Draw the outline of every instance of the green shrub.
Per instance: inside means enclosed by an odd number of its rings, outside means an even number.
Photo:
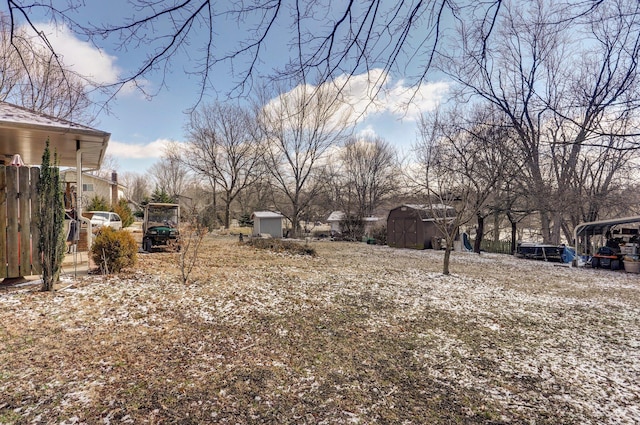
[[[91,199],[89,203],[86,208],[83,208],[83,210],[90,211],[107,211],[111,210],[106,199],[97,195],[94,195]]]
[[[253,220],[251,220],[251,214],[247,213],[243,213],[238,219],[238,223],[240,227],[252,227],[254,223],[253,224]]]
[[[371,236],[374,240],[375,238],[375,243],[381,245],[386,245],[387,243],[387,230],[386,223],[382,225],[377,226],[371,230]]]
[[[275,252],[286,252],[291,254],[315,256],[316,252],[314,248],[292,241],[287,241],[280,239],[251,238],[247,240],[246,244],[253,247],[261,249],[268,249]]]
[[[123,227],[127,227],[131,225],[134,221],[134,217],[126,199],[120,199],[117,205],[113,208],[113,212],[117,213],[121,218]]]
[[[102,227],[99,231],[94,240],[91,250],[91,255],[95,264],[99,265],[100,271],[104,274],[117,273],[126,268],[134,266],[137,260],[137,253],[138,249],[136,241],[130,232],[125,230],[115,230],[109,227]]]

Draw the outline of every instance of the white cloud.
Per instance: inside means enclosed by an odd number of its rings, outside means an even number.
[[[117,82],[119,78],[120,70],[116,64],[117,58],[96,47],[90,43],[79,39],[64,25],[56,26],[52,24],[37,24],[37,28],[45,34],[55,52],[61,56],[64,64],[79,74],[98,84],[109,84]]]
[[[108,145],[107,154],[113,155],[115,157],[120,157],[130,159],[145,159],[160,158],[164,153],[167,146],[175,142],[168,139],[158,139],[154,141],[143,145],[135,144],[128,144],[111,140]]]
[[[393,114],[398,115],[410,120],[417,120],[421,114],[434,110],[440,102],[449,89],[450,84],[446,82],[425,83],[418,87],[406,86],[404,81],[400,80],[392,87],[388,90],[385,103]]]
[[[368,125],[357,132],[357,138],[362,139],[374,139],[378,137],[378,135],[372,125]]]
[[[435,109],[449,90],[450,83],[444,81],[429,83],[424,83],[419,86],[407,85],[404,80],[393,81],[390,76],[381,69],[373,69],[366,73],[350,76],[344,75],[324,84],[328,90],[338,92],[342,95],[344,104],[340,109],[340,115],[349,114],[353,123],[364,122],[368,116],[378,114],[387,113],[401,119],[413,121],[418,120],[421,114]],[[311,93],[316,87],[308,85],[306,86],[299,86],[271,101],[269,105],[273,107],[279,103],[280,99],[298,94],[303,90],[307,93]]]

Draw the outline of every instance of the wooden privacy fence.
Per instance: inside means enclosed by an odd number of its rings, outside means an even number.
[[[0,278],[10,278],[31,275],[41,274],[40,256],[38,252],[38,244],[39,234],[35,217],[38,204],[37,187],[40,175],[39,167],[11,166],[0,165],[0,226],[3,230],[0,234]]]

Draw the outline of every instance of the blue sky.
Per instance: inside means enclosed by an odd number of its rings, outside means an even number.
[[[143,83],[146,89],[157,94],[149,99],[136,90],[124,90],[111,102],[111,114],[100,114],[94,127],[111,133],[108,152],[117,162],[119,172],[133,171],[143,174],[162,154],[164,144],[170,141],[185,142],[185,124],[188,118],[185,113],[197,100],[199,93],[199,82],[196,76],[188,74],[193,58],[180,54],[164,76],[165,87],[161,87],[164,75],[160,72],[146,75]],[[405,84],[403,75],[381,75],[385,80],[384,93],[375,108],[369,108],[364,118],[355,128],[356,134],[364,134],[382,137],[397,147],[400,153],[406,153],[416,138],[417,130],[416,119],[420,111],[428,112],[447,94],[448,83],[436,80],[422,86],[415,99],[415,105],[407,111],[402,108],[403,103],[416,93]],[[99,48],[79,39],[64,27],[55,27],[40,20],[39,25],[47,34],[54,48],[61,53],[66,64],[75,70],[102,82],[113,82],[120,76],[133,72],[140,63],[141,56],[149,52],[148,46],[139,46],[129,43],[126,50],[117,49],[113,40],[97,40]],[[123,23],[123,17],[134,13],[124,0],[106,2],[89,1],[78,12],[77,21]],[[267,44],[266,59],[260,66],[265,72],[283,64],[283,44],[287,30],[274,33],[273,39]],[[215,92],[210,91],[205,101],[224,100],[226,92],[231,89],[234,79],[230,68],[220,67],[220,74],[215,76]],[[358,109],[367,102],[366,93],[371,76],[363,73],[356,76],[349,88],[348,96]],[[216,28],[216,49],[223,51],[230,49],[236,40],[226,35],[240,33],[233,23],[224,23]],[[376,69],[369,71],[380,77],[381,70]]]

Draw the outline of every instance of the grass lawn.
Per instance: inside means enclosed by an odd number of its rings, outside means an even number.
[[[140,254],[136,269],[116,276],[85,276],[54,293],[41,293],[36,286],[0,290],[0,424],[234,423],[305,424],[605,424],[640,423],[640,275],[570,267],[489,254],[453,253],[450,276],[442,276],[442,251],[416,251],[344,242],[309,242],[318,254],[314,257],[271,252],[237,244],[237,237],[208,236],[189,285],[180,284],[176,253]]]

